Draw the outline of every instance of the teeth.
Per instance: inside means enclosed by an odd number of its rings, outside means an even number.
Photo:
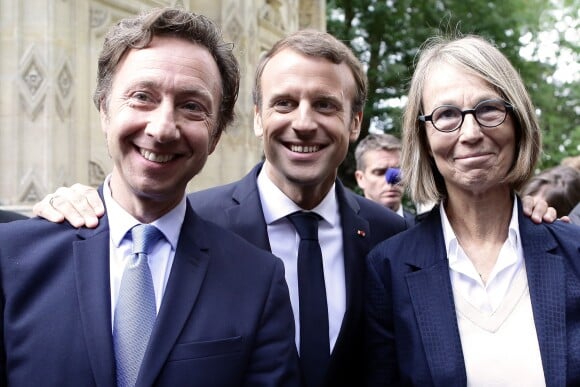
[[[290,150],[291,148],[291,151],[299,153],[310,153],[317,152],[320,148],[321,147],[317,145],[313,146],[305,146],[295,145],[291,145]]]
[[[143,157],[150,161],[160,163],[165,163],[173,159],[173,155],[159,155],[147,150],[141,149],[140,152]]]

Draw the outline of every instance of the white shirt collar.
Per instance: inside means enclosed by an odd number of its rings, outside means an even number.
[[[109,223],[110,238],[114,246],[118,248],[126,234],[129,230],[140,222],[119,205],[112,197],[109,185],[110,181],[110,175],[108,175],[103,185],[103,196],[107,212]],[[179,204],[166,214],[152,222],[151,224],[156,226],[164,235],[166,239],[171,245],[172,249],[176,249],[177,244],[181,228],[185,215],[187,203],[185,194]]]
[[[448,258],[451,266],[457,260],[457,253],[459,245],[457,238],[446,214],[443,203],[440,204],[440,215],[442,223],[444,239]],[[507,242],[517,251],[522,251],[521,244],[521,239],[519,231],[518,209],[517,204],[517,198],[514,197],[511,217],[509,225]]]
[[[304,210],[295,203],[275,185],[267,175],[263,168],[258,174],[257,183],[258,189],[260,196],[266,224],[271,224],[281,219],[294,212]],[[320,203],[316,207],[311,210],[319,215],[333,227],[339,223],[338,203],[335,190],[335,182],[329,191]]]
[[[399,207],[395,212],[400,216],[404,218],[404,212],[402,204],[400,205],[399,206]]]

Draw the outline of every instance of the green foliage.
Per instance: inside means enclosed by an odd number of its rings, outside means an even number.
[[[544,132],[544,155],[539,168],[545,168],[556,164],[564,157],[580,153],[580,122],[578,109],[580,93],[578,82],[561,85],[549,81],[555,69],[554,65],[524,58],[520,53],[523,47],[531,42],[536,42],[541,31],[552,30],[558,18],[551,15],[548,8],[551,4],[543,0],[515,0],[494,2],[478,0],[329,0],[327,4],[328,16],[327,28],[330,33],[349,43],[353,50],[366,66],[369,83],[369,92],[360,139],[368,134],[369,128],[400,135],[402,108],[417,51],[420,46],[429,36],[442,33],[448,35],[475,33],[486,37],[496,44],[520,72],[538,110]],[[339,172],[341,178],[347,186],[355,187],[353,145]],[[568,14],[573,18],[579,11],[576,2],[566,1]],[[562,38],[559,43],[577,54],[579,49],[576,43],[567,41]]]

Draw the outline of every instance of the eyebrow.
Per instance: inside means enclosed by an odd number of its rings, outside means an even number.
[[[198,87],[180,86],[175,89],[178,95],[182,95],[197,96],[207,99],[211,100],[212,94],[210,90],[205,87]],[[128,84],[127,90],[138,88],[154,89],[158,89],[160,84],[159,82],[148,80],[138,80],[134,82]]]
[[[271,98],[293,98],[294,95],[298,94],[302,94],[303,90],[299,87],[292,87],[294,88],[279,91],[275,91],[271,93]],[[324,90],[315,89],[311,91],[307,92],[307,96],[310,97],[314,96],[313,100],[314,99],[320,99],[339,100],[339,98],[334,94],[328,92]]]
[[[476,100],[475,104],[469,107],[470,109],[474,107],[481,102],[487,100],[495,100],[499,99],[501,100],[505,99],[503,97],[496,94],[484,94],[474,99]],[[462,108],[462,107],[454,103],[450,102],[441,102],[443,103],[434,104],[434,108],[433,109],[437,108],[441,106],[452,106],[460,108]],[[443,100],[446,101],[450,101],[448,100]]]

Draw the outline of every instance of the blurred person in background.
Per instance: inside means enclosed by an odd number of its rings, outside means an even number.
[[[563,165],[575,168],[576,170],[580,171],[580,155],[575,155],[577,156],[572,156],[566,157],[561,161],[560,165]],[[575,224],[580,224],[580,201],[570,212],[568,215],[570,221]]]
[[[561,160],[560,165],[566,166],[574,168],[579,171],[580,171],[580,155],[575,155],[577,156],[570,156],[566,157]]]
[[[356,169],[355,176],[358,185],[365,197],[390,209],[405,219],[408,227],[415,225],[415,215],[403,207],[402,201],[404,193],[400,180],[400,161],[402,145],[400,139],[390,134],[369,134],[358,143],[355,150]]]
[[[559,165],[554,167],[547,169],[532,177],[526,183],[519,193],[523,196],[528,195],[545,200],[549,206],[555,208],[558,214],[569,215],[572,210],[580,201],[580,171],[570,166],[563,165]]]

